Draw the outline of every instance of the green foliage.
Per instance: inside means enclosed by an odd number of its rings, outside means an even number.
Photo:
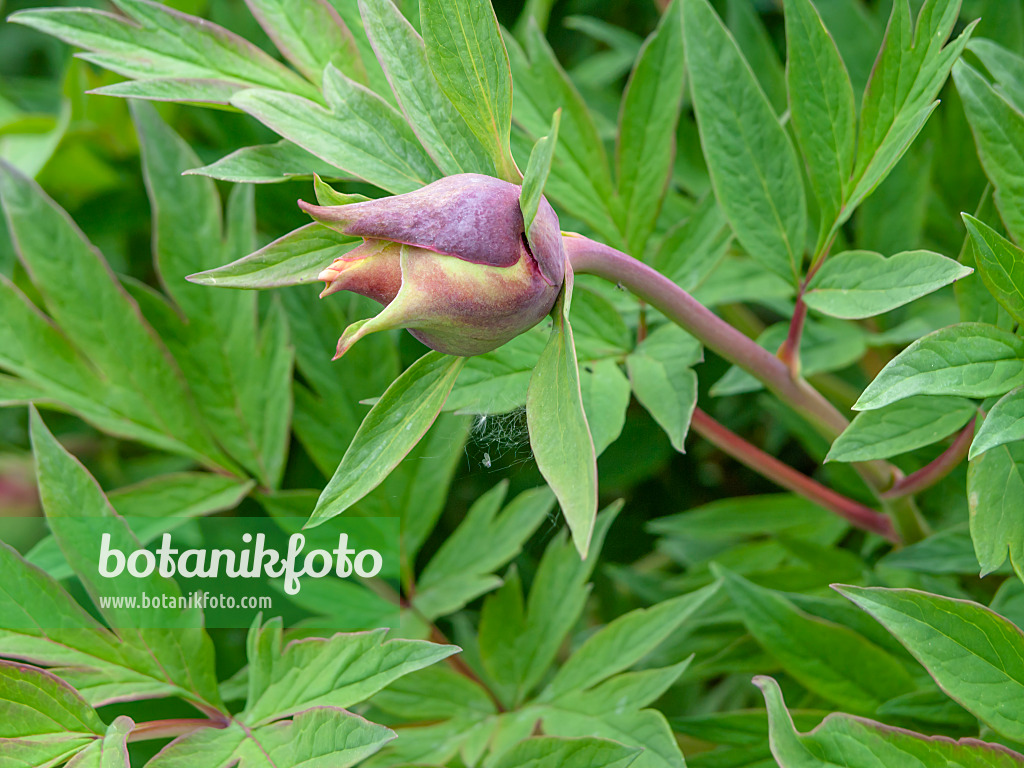
[[[971,273],[969,269],[948,258],[936,253],[921,251],[899,253],[887,258],[877,253],[862,251],[848,251],[832,257],[818,270],[810,282],[805,301],[810,308],[829,316],[850,319],[859,319],[883,314],[940,288]]]
[[[455,381],[465,359],[432,352],[426,355],[394,381],[362,422],[331,481],[323,491],[311,518],[311,524],[320,523],[343,512],[380,484],[422,438],[436,418]]]
[[[838,759],[851,767],[914,763],[923,766],[963,766],[967,768],[987,766],[1014,766],[1021,764],[1021,755],[1004,748],[971,740],[956,741],[940,737],[923,737],[874,722],[844,715],[827,719],[810,733],[800,734],[795,729],[790,715],[786,710],[778,684],[771,678],[762,677],[756,681],[762,689],[768,706],[772,748],[780,766],[784,768],[814,768],[836,764]],[[860,749],[849,749],[848,744],[860,745]]]
[[[512,82],[508,59],[494,13],[489,4],[462,0],[447,4],[426,0],[421,5],[421,25],[423,29],[427,63],[442,92],[446,95],[485,149],[500,177],[516,182],[520,177],[510,153],[510,140],[512,101]]]
[[[541,354],[531,375],[526,404],[532,449],[541,472],[558,499],[581,556],[585,558],[589,549],[598,502],[595,445],[584,409],[575,344],[568,316],[572,294],[572,276],[570,272],[552,313],[554,320],[549,340]]]
[[[793,146],[740,50],[706,0],[686,0],[682,2],[687,63],[704,152],[718,201],[742,247],[761,264],[787,279],[798,280],[802,267],[807,218],[803,181]]]
[[[842,593],[877,619],[906,646],[952,698],[1003,735],[1019,741],[1023,730],[1017,709],[1004,705],[1017,695],[1022,678],[1019,650],[1024,639],[1019,628],[997,614],[979,605],[911,590],[842,587]]]
[[[111,8],[23,8],[20,0],[0,36],[0,406],[0,670],[0,768],[263,768],[267,766],[398,768],[770,768],[1024,765],[1024,521],[1024,344],[1017,324],[1024,320],[1024,18],[1016,2],[815,0],[580,3],[407,0],[115,0]],[[378,312],[372,299],[346,292],[316,300],[313,285],[327,266],[359,271],[363,241],[302,218],[294,197],[334,207],[411,192],[461,172],[499,177],[518,189],[524,271],[543,248],[567,253],[566,278],[549,316],[500,348],[470,358],[441,354],[398,332],[370,335],[332,363],[339,333]],[[196,605],[139,612],[103,599],[115,588],[178,600],[185,584],[161,574],[103,577],[86,542],[105,531],[117,549],[154,548],[165,533],[200,542],[200,517],[256,517],[325,546],[325,520],[394,519],[400,555],[376,578],[310,581],[298,596],[275,587],[274,604],[245,631],[219,629]],[[540,223],[549,201],[565,233],[559,245]],[[378,265],[385,284],[399,279],[399,262]],[[490,232],[461,232],[486,245]]]

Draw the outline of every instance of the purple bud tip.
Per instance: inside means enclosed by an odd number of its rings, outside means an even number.
[[[532,327],[550,311],[564,278],[566,259],[557,217],[546,200],[542,200],[528,242],[519,203],[520,186],[476,173],[450,176],[405,195],[336,206],[317,206],[300,201],[300,207],[316,220],[347,235],[365,238],[363,243],[325,268],[319,276],[326,284],[322,297],[346,289],[374,299],[386,307],[378,316],[349,326],[338,343],[339,357],[361,337],[377,330],[404,327],[433,349],[456,355],[473,355],[490,351]]]

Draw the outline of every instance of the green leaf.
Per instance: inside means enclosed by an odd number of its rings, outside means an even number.
[[[219,293],[186,281],[187,276],[219,265],[225,259],[253,250],[255,229],[252,187],[236,187],[229,200],[226,225],[222,227],[221,202],[212,179],[181,175],[200,161],[188,146],[147,104],[136,103],[132,110],[142,151],[144,175],[153,213],[153,245],[158,274],[187,322],[180,324],[169,322],[162,332],[191,384],[200,409],[227,453],[267,487],[277,487],[283,473],[290,431],[292,354],[288,347],[288,330],[281,308],[267,313],[261,326],[257,320],[257,295],[243,292]]]
[[[974,244],[974,254],[979,272],[985,284],[993,295],[1018,323],[1024,322],[1024,251],[1004,238],[980,220],[966,214],[961,214]]]
[[[405,676],[395,681],[372,698],[373,706],[408,721],[430,721],[451,720],[455,718],[494,715],[496,711],[493,701],[482,686],[448,666],[434,665]]]
[[[986,451],[969,462],[967,481],[967,496],[970,515],[971,533],[982,576],[993,572],[1005,563],[1008,554],[1017,574],[1024,573],[1024,522],[1020,514],[1024,499],[1024,442],[1011,442]]]
[[[128,735],[135,729],[135,722],[126,716],[119,716],[111,723],[102,739],[95,741],[68,763],[75,768],[130,768],[129,755],[127,744]]]
[[[27,665],[0,661],[0,765],[12,768],[17,765],[47,766],[59,764],[88,747],[106,728],[95,711],[74,689],[50,673]]]
[[[346,176],[346,172],[329,164],[298,146],[286,140],[281,140],[276,143],[243,147],[210,164],[187,170],[185,175],[201,175],[227,181],[253,183],[274,183],[303,178],[309,178],[314,174],[330,178]]]
[[[843,585],[835,589],[871,615],[890,631],[919,661],[948,695],[991,727],[1008,738],[1020,741],[1024,732],[1024,714],[1014,704],[1024,693],[1024,635],[1018,627],[984,606],[965,600],[958,600],[909,589],[866,588]]]
[[[5,544],[0,544],[0,564],[11,577],[0,597],[6,628],[0,629],[3,656],[30,660],[36,664],[62,667],[63,678],[77,688],[90,703],[97,706],[124,698],[148,698],[171,695],[177,692],[150,658],[125,645],[111,632],[86,613],[54,579],[41,570],[26,563],[17,552]]]
[[[571,692],[586,691],[612,676],[629,668],[649,654],[681,626],[693,618],[709,599],[717,593],[718,585],[714,584],[694,592],[661,602],[649,608],[643,608],[625,613],[596,632],[561,666],[555,676],[539,697],[539,701],[551,701]]]
[[[462,116],[429,72],[424,41],[391,0],[360,0],[359,9],[369,38],[386,73],[399,105],[417,137],[445,175],[472,172],[494,175],[494,164]]]
[[[31,181],[5,166],[0,171],[0,195],[14,245],[59,332],[42,324],[46,322],[5,279],[0,280],[0,294],[4,296],[4,320],[0,325],[6,335],[18,338],[0,351],[0,365],[39,383],[56,374],[56,401],[117,434],[219,466],[232,467],[230,460],[218,449],[202,421],[178,369],[161,340],[143,318],[137,305],[122,288],[110,268],[66,214]],[[64,397],[67,390],[76,392],[72,398]],[[59,356],[60,362],[40,358]]]
[[[971,445],[969,458],[973,459],[992,448],[1024,439],[1024,388],[1018,387],[1000,398],[989,410]]]
[[[339,206],[362,202],[366,202],[372,199],[364,195],[356,193],[343,193],[336,190],[327,183],[318,175],[314,175],[313,179],[314,193],[318,204],[322,206]]]
[[[784,670],[810,691],[856,713],[869,714],[885,701],[914,689],[913,679],[901,663],[884,650],[847,627],[806,614],[780,594],[756,585],[724,569],[719,569],[731,598],[748,629],[758,642],[776,658]]]
[[[507,414],[525,406],[530,377],[538,359],[546,344],[548,334],[542,324],[512,340],[496,350],[469,359],[444,409],[466,414],[473,414],[482,420],[486,428],[487,416]]]
[[[573,67],[573,79],[584,91],[593,92],[617,83],[629,74],[645,41],[642,37],[631,31],[594,16],[574,15],[565,17],[564,27],[585,35],[595,42],[609,48],[591,54]],[[527,32],[528,23],[523,23],[516,28],[517,38],[523,39]],[[538,22],[539,26],[544,27],[543,23]]]
[[[921,541],[888,554],[880,562],[887,567],[899,568],[926,574],[976,574],[978,570],[978,560],[968,527],[966,523],[938,532]]]
[[[205,286],[253,289],[264,289],[316,283],[324,267],[345,254],[358,244],[359,240],[343,235],[315,221],[285,235],[257,251],[228,264],[188,275],[187,279],[193,283]]]
[[[254,626],[250,631],[247,643],[249,665],[247,702],[244,711],[237,716],[242,723],[254,728],[313,707],[349,708],[367,699],[396,679],[444,659],[458,651],[454,646],[440,645],[418,640],[397,639],[384,641],[387,630],[353,633],[339,633],[327,638],[306,638],[284,644],[281,619],[273,619],[264,627]]]
[[[620,716],[650,705],[666,693],[678,681],[694,657],[690,656],[679,663],[667,667],[645,669],[617,674],[585,690],[575,690],[564,693],[549,705],[552,709],[599,718],[603,716],[613,722]]]
[[[135,537],[144,545],[154,540],[163,533],[173,531],[193,518],[235,508],[254,486],[255,481],[243,482],[235,478],[205,473],[174,473],[156,477],[110,493],[107,498],[118,514],[131,520]],[[38,543],[26,556],[26,560],[58,580],[70,577],[73,573],[53,536],[49,536]]]
[[[862,329],[853,324],[825,318],[820,321],[806,321],[800,347],[802,373],[806,376],[840,370],[857,362],[866,352],[866,338]],[[738,366],[733,366],[712,387],[710,392],[714,397],[762,390],[763,384]],[[769,325],[756,340],[759,345],[774,353],[787,338],[789,326],[788,322]]]
[[[885,366],[863,393],[854,406],[854,410],[873,410],[914,395],[955,395],[978,398],[1000,395],[1024,382],[1024,340],[993,326],[977,323],[960,323],[934,332],[916,341]]]
[[[697,375],[690,367],[702,359],[702,349],[697,341],[674,325],[665,325],[652,332],[625,360],[633,390],[638,400],[667,434],[673,447],[681,453],[685,452],[684,444],[697,398]]]
[[[220,707],[213,670],[213,647],[202,626],[202,611],[198,608],[179,609],[160,607],[143,616],[137,610],[116,606],[104,607],[98,601],[99,596],[111,594],[111,589],[124,583],[118,580],[104,580],[97,571],[94,556],[82,543],[95,539],[97,525],[111,534],[111,547],[129,552],[138,546],[126,523],[105,498],[98,484],[83,466],[56,441],[33,408],[30,412],[30,427],[40,498],[53,537],[107,623],[116,629],[124,642],[152,656],[155,664],[164,669],[163,678],[185,691],[189,699]],[[132,581],[127,594],[141,589],[156,600],[164,597],[178,601],[181,594],[176,583],[155,573],[148,577]],[[164,626],[178,631],[145,629],[154,626]]]
[[[466,359],[430,351],[422,357],[392,383],[364,419],[330,482],[324,490],[310,519],[309,526],[315,526],[343,512],[379,485],[424,436],[437,417]]]
[[[562,737],[581,738],[597,736],[644,749],[633,764],[633,768],[677,768],[685,763],[681,750],[664,716],[656,710],[650,709],[616,712],[606,705],[603,711],[597,713],[590,711],[575,711],[564,704],[556,708],[550,707],[541,710],[544,732]],[[584,698],[579,702],[584,710],[590,710]]]
[[[367,78],[354,37],[334,7],[326,0],[247,0],[247,5],[256,19],[288,61],[312,83],[320,86],[325,67],[331,63],[353,79],[365,83]]]
[[[967,322],[983,322],[1009,329],[1012,320],[987,287],[977,267],[977,247],[969,232],[964,239],[959,257],[962,264],[975,270],[974,274],[954,284],[954,292],[960,312],[960,320]],[[984,215],[990,221],[998,221],[998,216],[996,212],[989,185],[976,211],[977,216]]]
[[[935,178],[937,188],[957,189],[970,183],[966,179],[974,169],[970,166],[954,169],[947,164],[935,161],[938,145],[923,143],[920,147],[911,149],[898,162],[887,177],[863,203],[854,222],[855,240],[860,250],[869,250],[889,254],[917,248],[926,243],[924,231],[929,211],[931,185],[922,184],[922,180]],[[950,127],[944,126],[942,141],[951,143],[971,141],[967,138],[968,129],[964,124],[962,134],[953,134]]]
[[[664,536],[702,541],[726,541],[743,537],[758,537],[785,533],[792,537],[800,537],[826,528],[833,515],[812,502],[792,494],[745,495],[720,500],[676,514],[657,518],[648,524],[650,530]]]
[[[1007,5],[996,0],[968,0],[964,9],[965,13],[982,17],[981,36],[991,41],[979,40],[975,42],[984,42],[995,47],[993,41],[1014,50],[1024,49],[1024,9],[1011,4]]]
[[[835,43],[810,0],[786,0],[784,4],[788,63],[786,73],[791,119],[821,211],[822,236],[825,236],[841,209],[846,196],[853,167],[856,144],[856,108],[851,80]]]
[[[1024,87],[1019,80],[1019,75],[1024,65],[1024,57],[1014,51],[1014,47],[1006,48],[996,42],[993,35],[984,35],[969,44],[968,48],[981,62],[1007,101],[1019,110],[1024,109]],[[999,11],[986,7],[983,22],[993,22],[993,15]],[[1022,9],[1017,9],[1017,15],[1020,15]]]
[[[294,719],[257,728],[247,728],[233,721],[227,727],[198,729],[174,741],[147,764],[151,768],[186,768],[200,764],[218,768],[234,765],[249,766],[299,766],[311,768],[349,768],[361,763],[395,737],[393,731],[337,707],[315,707],[295,714]]]
[[[573,333],[576,343],[577,355],[584,360],[596,360],[610,357],[618,359],[633,348],[633,336],[624,319],[622,311],[609,299],[607,293],[601,293],[582,285],[575,289],[572,298],[572,311]]]
[[[138,103],[132,105],[132,113],[139,139],[145,177],[153,215],[155,261],[160,277],[168,292],[187,317],[196,320],[218,320],[245,311],[245,299],[240,296],[222,296],[188,284],[184,279],[188,275],[220,264],[223,236],[220,197],[213,181],[205,178],[182,177],[182,172],[198,165],[199,159],[191,149],[159,116],[152,105]]]
[[[888,718],[908,718],[917,722],[964,729],[969,730],[977,727],[977,719],[949,698],[937,687],[918,691],[895,698],[879,708],[878,715]]]
[[[979,157],[987,175],[995,187],[994,200],[1008,231],[1017,242],[1024,242],[1024,113],[1008,101],[1004,92],[993,88],[977,70],[961,61],[953,69],[953,76],[973,133]]]
[[[453,613],[471,601],[500,585],[502,581],[492,573],[516,556],[526,541],[550,512],[555,500],[547,488],[537,488],[520,494],[499,513],[508,485],[505,480],[474,502],[464,520],[452,535],[447,538],[424,568],[418,578],[413,603],[417,610],[429,620]]]
[[[525,34],[529,57],[512,38],[508,38],[508,53],[517,90],[513,105],[515,124],[524,131],[515,133],[524,143],[524,154],[532,147],[532,143],[548,130],[551,115],[558,109],[562,110],[559,132],[562,140],[558,144],[545,190],[548,197],[555,202],[560,210],[587,223],[609,243],[624,245],[613,208],[613,185],[607,155],[590,110],[571,79],[563,69],[540,29],[531,20]]]
[[[656,29],[644,44],[632,72],[621,103],[616,155],[618,184],[617,190],[624,215],[624,231],[627,250],[639,258],[645,253],[649,238],[654,229],[670,179],[675,151],[676,130],[683,94],[685,71],[682,21],[679,2],[674,2],[663,13]]]
[[[87,50],[82,58],[132,79],[208,83],[216,86],[213,92],[193,87],[172,95],[198,97],[202,101],[226,102],[230,95],[247,88],[268,88],[292,93],[309,98],[319,98],[316,88],[256,46],[207,20],[184,14],[162,4],[143,0],[119,0],[116,4],[127,16],[86,8],[47,8],[23,12],[10,19],[60,38],[70,44]]]
[[[126,573],[111,579],[104,579],[97,570],[94,556],[83,546],[83,542],[93,540],[98,529],[111,534],[111,547],[125,551],[137,549],[137,543],[128,527],[110,505],[96,482],[83,466],[60,445],[48,430],[36,411],[30,411],[30,429],[41,501],[50,529],[67,560],[107,622],[118,631],[118,635],[129,648],[150,657],[149,663],[137,669],[149,673],[156,666],[160,680],[179,689],[186,698],[208,708],[223,708],[217,690],[213,662],[213,646],[202,626],[201,611],[197,608],[182,610],[160,606],[143,614],[135,609],[100,605],[99,596],[144,592],[155,600],[180,601],[181,593],[176,583],[155,573],[145,578],[136,578]]]
[[[569,308],[572,292],[572,275],[570,270],[552,312],[554,322],[550,337],[531,375],[526,404],[531,447],[539,469],[558,500],[577,549],[583,558],[587,555],[597,512],[597,476],[595,447],[583,405],[575,346],[569,319]]]
[[[556,765],[560,768],[625,768],[634,762],[642,750],[625,746],[608,740],[591,738],[563,739],[548,736],[531,738],[523,741],[503,754],[494,764],[494,768],[541,768],[545,766]]]
[[[329,109],[293,94],[266,90],[252,90],[241,92],[232,98],[232,105],[251,115],[280,135],[327,162],[362,180],[395,194],[413,191],[441,177],[438,169],[400,113],[377,95],[348,78],[332,66],[327,67],[324,77],[324,93]]]
[[[849,251],[830,257],[812,278],[803,299],[809,307],[830,316],[849,319],[861,319],[884,313],[931,293],[971,273],[970,269],[953,260],[932,251],[917,250],[898,253],[888,258],[870,251]]]
[[[151,79],[123,81],[95,89],[92,94],[139,100],[147,100],[164,102],[171,101],[220,104],[227,104],[234,93],[240,90],[236,84],[219,80],[173,78],[155,78]]]
[[[932,444],[952,434],[966,425],[977,412],[976,404],[964,398],[944,396],[917,396],[898,401],[879,409],[859,413],[847,428],[833,443],[825,461],[852,462],[888,458]]]
[[[791,143],[738,47],[706,0],[682,0],[686,57],[702,142],[715,193],[741,245],[759,263],[787,279],[798,281],[801,270],[806,229],[806,202],[798,159]]]
[[[759,745],[766,743],[769,735],[769,724],[766,719],[764,710],[756,709],[719,712],[705,715],[700,714],[672,718],[673,729],[682,734],[711,743],[734,746]],[[797,710],[790,713],[798,725],[809,729],[820,723],[828,712],[819,710]]]
[[[512,84],[508,57],[493,9],[487,0],[425,0],[420,4],[421,26],[425,42],[427,63],[441,90],[456,108],[488,153],[500,178],[517,183],[521,178],[510,153],[510,135],[512,100]]]
[[[557,110],[553,115],[551,125],[547,134],[535,143],[522,182],[522,189],[520,195],[520,205],[523,215],[526,234],[529,240],[532,230],[532,226],[538,210],[557,144],[561,110]]]
[[[580,368],[580,386],[583,405],[594,446],[595,456],[599,456],[620,437],[625,426],[631,391],[629,381],[615,359],[605,359],[584,365]]]
[[[861,718],[843,714],[832,714],[817,727],[805,734],[798,733],[787,710],[778,684],[770,677],[758,676],[753,680],[763,692],[768,710],[771,751],[781,768],[829,768],[840,765],[850,768],[875,768],[879,766],[913,765],[922,768],[946,768],[951,765],[966,768],[1011,768],[1024,764],[1024,757],[998,744],[989,744],[969,737],[958,741],[942,736],[926,736]]]
[[[685,290],[694,291],[721,261],[731,243],[732,235],[727,222],[713,194],[707,193],[689,217],[671,228],[658,245],[651,265]]]
[[[736,40],[740,50],[752,69],[776,114],[781,115],[786,111],[787,94],[786,77],[775,41],[765,25],[765,19],[760,15],[756,6],[743,0],[728,0],[726,4],[725,22],[727,27]]]
[[[525,606],[520,581],[514,567],[507,576],[503,586],[484,600],[479,627],[479,641],[482,664],[497,695],[509,706],[519,705],[544,677],[583,609],[589,592],[587,584],[596,562],[596,557],[581,559],[573,546],[566,542],[564,534],[560,533],[547,545],[536,574]],[[617,501],[597,516],[592,542],[595,552],[600,550],[608,530],[623,505]]]
[[[934,100],[967,43],[976,23],[969,25],[949,46],[945,43],[958,19],[959,3],[954,0],[926,0],[918,15],[916,28],[912,28],[910,3],[906,0],[897,0],[894,4],[882,48],[879,52],[863,97],[860,119],[859,136],[852,187],[838,223],[845,221],[857,206],[883,181],[919,133],[938,102]]]

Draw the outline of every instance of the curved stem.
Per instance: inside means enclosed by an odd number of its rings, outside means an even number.
[[[794,380],[783,362],[724,321],[666,277],[639,261],[622,252],[578,235],[568,235],[563,241],[574,272],[596,275],[628,287],[635,295],[655,307],[719,355],[751,374],[781,399],[806,415],[819,432],[831,441],[847,427],[848,421],[833,405],[803,380]]]
[[[893,525],[888,517],[854,500],[844,496],[801,473],[751,444],[715,420],[700,409],[695,408],[690,426],[699,434],[721,450],[744,465],[782,487],[794,492],[842,517],[858,528],[880,535],[894,543],[898,541]]]
[[[888,490],[881,495],[885,499],[895,499],[916,494],[933,486],[943,479],[967,457],[974,435],[975,419],[972,419],[957,436],[949,447],[927,465],[898,481]]]
[[[574,272],[595,275],[627,287],[639,298],[653,306],[716,353],[752,375],[777,397],[800,414],[830,443],[849,425],[848,420],[835,406],[802,378],[794,378],[785,363],[731,326],[665,276],[625,253],[576,234],[565,234],[563,242]],[[903,541],[909,543],[924,536],[925,527],[912,498],[907,497],[896,501],[883,501],[883,505],[894,521]],[[899,471],[887,462],[872,461],[852,465],[878,497],[901,477]]]

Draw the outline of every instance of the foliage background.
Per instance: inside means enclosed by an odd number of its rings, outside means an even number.
[[[843,531],[836,539],[801,548],[769,526],[726,541],[691,541],[652,521],[719,500],[778,491],[772,484],[692,435],[685,454],[679,454],[643,408],[631,403],[621,436],[599,459],[601,503],[626,500],[593,575],[594,591],[571,645],[622,613],[712,580],[706,569],[694,578],[685,565],[713,554],[784,589],[801,592],[803,572],[821,570],[818,580],[856,580],[878,568],[893,586],[903,584],[998,605],[1020,625],[1024,617],[1024,601],[1008,570],[983,581],[978,578],[968,537],[948,537],[949,548],[925,552],[926,564],[878,563],[877,549],[860,534]],[[141,171],[138,143],[127,105],[120,100],[81,94],[118,78],[71,58],[68,46],[20,25],[0,26],[0,156],[21,166],[72,216],[118,272],[156,285],[151,252],[150,209]],[[959,212],[976,210],[987,183],[952,81],[942,91],[942,104],[906,157],[843,231],[848,246],[890,253],[925,247],[955,258],[965,242]],[[752,673],[778,672],[780,664],[754,642],[734,619],[673,640],[678,646],[662,650],[663,661],[678,661],[683,649],[697,653],[697,670],[658,703],[678,727],[692,765],[764,765],[765,756],[708,757],[714,729],[700,727],[700,718],[722,710],[758,705],[759,697],[747,683]],[[547,38],[591,105],[604,139],[613,139],[619,98],[639,46],[658,21],[658,7],[642,0],[570,0],[553,4]],[[476,420],[456,468],[443,515],[418,558],[425,564],[464,519],[472,503],[502,479],[510,481],[509,498],[543,482],[532,462],[522,419]],[[720,421],[789,464],[835,487],[857,489],[845,464],[820,464],[828,447],[768,397],[753,391],[715,399],[707,391],[730,367],[711,354],[700,368],[700,403]],[[951,287],[866,325],[870,339],[840,335],[830,341],[829,360],[811,380],[838,402],[850,405],[903,343],[960,319]],[[108,490],[190,466],[186,461],[108,437],[70,415],[47,414],[47,423]],[[0,409],[0,512],[24,517],[24,542],[41,536],[25,410]],[[162,104],[158,111],[207,163],[238,148],[274,140],[271,132],[242,114]],[[782,15],[775,2],[718,2],[770,97],[781,87]],[[781,318],[785,297],[772,282],[750,276],[715,286],[719,312],[751,337]],[[891,3],[866,4],[837,37],[859,93],[880,43]],[[293,201],[311,196],[307,180],[257,186],[256,207],[260,243],[265,243],[307,222]],[[962,19],[984,18],[974,37],[989,37],[1018,52],[1024,50],[1024,13],[1014,0],[974,0],[963,5]],[[966,462],[921,499],[931,521],[941,531],[967,520]],[[240,0],[175,3],[176,8],[207,17],[271,51],[272,46]],[[686,108],[681,124],[674,177],[677,188],[696,194],[707,191],[693,117]],[[891,715],[890,721],[958,736],[978,729],[959,708],[934,706],[939,714],[924,712],[933,699]],[[297,440],[292,438],[283,488],[322,488],[325,480]],[[236,672],[243,656],[244,632],[212,631],[223,680]],[[552,514],[515,561],[528,580],[560,523]],[[944,447],[932,445],[894,460],[907,473],[926,465]],[[422,354],[423,347],[405,333],[393,337],[403,368]],[[6,233],[0,231],[0,272],[17,279],[19,270]],[[180,714],[164,701],[133,706],[138,717],[171,717]],[[522,3],[495,3],[500,22],[512,28],[522,12]],[[660,234],[690,209],[667,204],[657,225]],[[816,711],[832,706],[810,695],[790,706]],[[857,627],[895,654],[902,651],[877,630]],[[598,18],[618,29],[600,28],[596,40],[580,18]],[[5,14],[36,4],[8,1]],[[775,559],[779,543],[791,547],[783,563]],[[749,564],[764,555],[767,575]],[[254,502],[247,499],[239,511],[259,512]],[[958,567],[935,565],[945,557]],[[412,2],[402,9],[415,18]],[[231,185],[219,183],[225,199]]]

